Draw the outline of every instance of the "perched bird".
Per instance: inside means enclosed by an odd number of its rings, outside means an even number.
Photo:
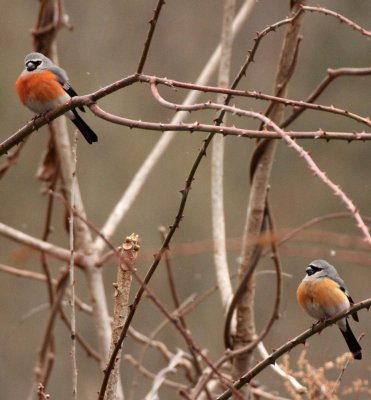
[[[40,53],[29,53],[25,58],[25,68],[19,77],[16,82],[16,91],[22,103],[33,112],[37,114],[44,114],[56,107],[65,103],[77,94],[70,85],[66,72],[57,66],[47,57]],[[89,144],[97,141],[98,137],[94,132],[79,115],[75,109],[69,111],[65,114],[75,125],[82,134]],[[84,111],[83,107],[79,107],[80,111]]]
[[[354,303],[343,281],[338,274],[334,267],[324,260],[313,260],[306,269],[306,275],[300,284],[297,290],[297,298],[300,305],[309,315],[318,320],[324,320],[332,317],[339,313],[349,309]],[[362,359],[362,349],[351,329],[347,317],[338,321],[337,324],[354,358],[358,360]],[[359,321],[357,313],[352,314],[354,321]]]

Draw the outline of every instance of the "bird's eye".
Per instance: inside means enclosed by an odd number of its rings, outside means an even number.
[[[40,65],[42,61],[40,60],[31,60],[33,61],[28,61],[26,64],[26,69],[29,71],[33,71]]]
[[[322,268],[311,265],[306,268],[307,275],[308,274],[310,276],[316,273],[317,272],[322,270]]]
[[[314,272],[312,268],[311,267],[307,267],[309,268],[306,268],[306,272],[308,276],[314,275],[313,274]]]

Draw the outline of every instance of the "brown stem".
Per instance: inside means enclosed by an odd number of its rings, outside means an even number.
[[[138,66],[137,71],[138,74],[142,73],[148,54],[151,43],[153,36],[157,23],[161,10],[166,1],[163,0],[158,0],[158,2],[155,11],[154,9],[154,14],[153,18],[149,21],[150,26],[144,46],[140,61]]]

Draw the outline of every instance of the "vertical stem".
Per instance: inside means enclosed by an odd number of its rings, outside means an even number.
[[[120,335],[129,311],[129,298],[132,279],[132,275],[131,271],[135,269],[135,263],[138,253],[139,248],[137,235],[133,234],[131,236],[127,237],[124,243],[120,246],[118,250],[120,254],[120,265],[118,266],[117,281],[114,285],[115,291],[113,323],[111,347],[110,354],[114,350],[120,338]],[[114,367],[110,374],[105,397],[106,400],[114,400],[118,399],[117,394],[117,385],[119,377],[119,370],[121,355],[121,348],[116,358]]]
[[[267,194],[274,156],[276,151],[277,142],[273,141],[266,141],[259,144],[259,154],[255,162],[255,168],[253,173],[242,246],[240,272],[242,276],[248,270],[255,250],[255,246],[250,245],[250,241],[256,239],[260,234],[262,228]],[[278,93],[282,96],[286,96],[287,92],[287,85],[293,71],[297,54],[297,46],[303,15],[301,15],[292,22],[287,28],[279,61],[275,84],[274,93]],[[240,301],[237,311],[237,332],[234,339],[235,350],[251,342],[256,334],[254,309],[255,287],[255,278],[253,275],[246,285],[246,289]],[[240,377],[248,368],[251,363],[252,353],[244,353],[234,359],[234,369],[233,374],[234,378]],[[282,121],[284,105],[276,103],[271,107],[269,116],[271,120],[278,124]],[[299,4],[306,1],[295,2],[292,12],[296,11]]]
[[[223,179],[224,165],[224,150],[225,142],[223,136],[216,135],[213,140],[212,148],[211,171],[211,197],[214,259],[216,272],[216,276],[223,306],[225,311],[228,309],[229,303],[232,297],[232,287],[230,279],[226,250],[224,207]],[[232,32],[232,26],[235,10],[235,0],[224,0],[224,6],[221,45],[221,56],[219,69],[218,86],[224,88],[229,87],[230,65],[232,50],[233,37]],[[220,94],[217,97],[217,102],[222,104],[224,101],[224,96]],[[226,121],[226,117],[224,117],[224,124]]]
[[[111,338],[111,331],[110,320],[101,270],[95,266],[96,257],[94,252],[92,235],[88,227],[80,218],[76,218],[74,225],[74,247],[87,256],[88,264],[85,272],[92,304],[93,308],[93,315],[95,323],[98,340],[99,351],[102,357],[102,368],[105,368],[105,363],[108,357],[109,345]],[[71,201],[71,189],[73,173],[71,151],[71,146],[68,135],[66,120],[65,118],[59,118],[52,122],[56,129],[55,139],[58,156],[61,161],[61,173],[64,184],[65,193],[69,202]],[[78,182],[76,181],[74,190],[75,200],[75,210],[77,214],[86,217],[86,215]]]
[[[77,378],[78,374],[77,371],[76,348],[76,330],[75,295],[75,285],[74,262],[74,221],[75,201],[76,179],[77,151],[77,133],[75,130],[74,140],[72,148],[72,155],[73,169],[72,173],[70,206],[69,225],[69,243],[71,256],[70,257],[69,271],[70,285],[71,328],[71,347],[72,369],[72,399],[77,400]]]

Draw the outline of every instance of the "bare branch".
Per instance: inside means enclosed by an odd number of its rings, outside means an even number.
[[[144,376],[148,378],[153,380],[156,376],[157,375],[153,373],[148,370],[140,364],[138,362],[135,358],[128,354],[124,356],[125,361],[127,361],[131,364],[135,366],[142,374]],[[164,379],[162,383],[167,386],[174,389],[179,390],[187,390],[188,386],[166,379]]]
[[[51,306],[43,338],[41,347],[39,351],[38,358],[38,365],[35,370],[37,382],[41,382],[44,380],[44,376],[47,372],[47,368],[48,364],[46,358],[51,338],[59,308],[65,293],[67,287],[68,277],[68,271],[65,270],[59,280],[58,285],[58,289],[52,307]]]
[[[344,23],[363,35],[369,37],[371,37],[371,31],[365,29],[360,26],[353,21],[349,19],[338,13],[326,8],[322,7],[301,6],[301,9],[305,11],[317,12],[323,14],[332,16],[340,20],[340,22]]]
[[[69,224],[69,239],[70,259],[68,271],[70,283],[70,300],[71,336],[71,351],[72,373],[72,400],[77,400],[77,387],[78,371],[76,353],[76,319],[75,296],[76,296],[75,289],[76,290],[74,257],[75,249],[75,236],[74,232],[75,226],[74,209],[75,211],[77,184],[76,170],[77,160],[77,130],[75,130],[72,149],[72,178],[70,192],[70,203]]]
[[[169,284],[170,289],[172,296],[175,308],[180,311],[181,304],[177,292],[173,274],[172,267],[169,255],[170,251],[165,251],[164,256]],[[188,347],[193,359],[193,365],[196,372],[198,376],[202,374],[201,366],[196,354],[191,347]],[[183,328],[187,331],[188,328],[185,317],[179,311],[178,317],[179,315],[179,320]],[[166,237],[166,228],[160,228],[160,232],[162,241],[164,241]],[[189,375],[191,381],[195,381],[191,374]]]
[[[70,255],[69,251],[65,249],[60,247],[33,237],[0,222],[0,235],[24,245],[32,248],[37,251],[43,252],[53,257],[62,261],[68,262]],[[85,257],[80,254],[76,254],[76,264],[80,267],[84,268],[85,263]]]
[[[344,76],[364,76],[371,75],[371,68],[341,68],[337,69],[327,69],[327,75],[312,93],[308,97],[304,103],[313,103],[324,91],[336,78]],[[284,128],[288,126],[302,114],[306,109],[305,107],[301,106],[297,106],[294,110],[280,125],[281,128]]]
[[[214,246],[214,260],[217,280],[223,307],[226,311],[233,294],[228,265],[226,247],[226,237],[225,228],[223,178],[224,166],[224,137],[218,136],[213,140],[211,163],[211,200],[212,222],[212,231]],[[223,87],[228,87],[230,78],[230,67],[232,51],[232,44],[231,25],[233,18],[235,7],[235,0],[225,0],[224,4],[221,45],[222,45],[222,55],[219,69],[218,86]],[[217,99],[217,103],[223,103],[224,99],[222,94],[218,94]],[[226,117],[223,122],[226,123]]]
[[[146,395],[145,400],[151,400],[159,398],[158,393],[159,388],[160,388],[165,381],[165,377],[167,373],[176,371],[175,370],[175,369],[181,361],[183,357],[183,352],[179,349],[178,352],[172,358],[167,366],[161,370],[154,377],[152,387],[149,393]]]
[[[158,0],[158,1],[154,14],[153,18],[149,21],[150,27],[144,46],[143,52],[138,66],[137,71],[138,74],[142,73],[147,57],[153,36],[161,10],[166,1],[163,0]]]

